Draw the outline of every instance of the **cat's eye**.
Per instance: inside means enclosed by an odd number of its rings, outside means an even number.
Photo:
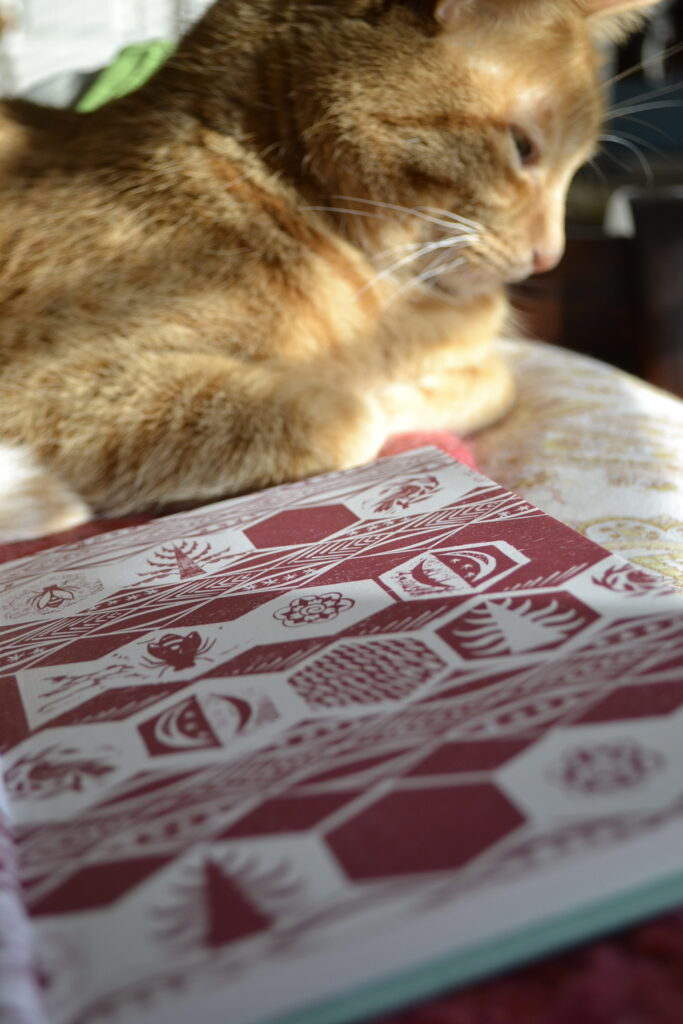
[[[517,126],[512,125],[509,130],[513,142],[519,159],[523,166],[530,166],[538,162],[539,156],[538,148],[530,137],[527,132]]]

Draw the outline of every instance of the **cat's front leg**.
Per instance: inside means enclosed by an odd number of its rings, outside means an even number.
[[[512,373],[502,359],[492,354],[471,365],[432,371],[409,382],[391,382],[382,389],[381,402],[389,421],[391,433],[402,433],[407,431],[449,429],[465,435],[492,424],[504,416],[512,406],[515,396],[515,388]]]
[[[389,433],[386,413],[372,396],[363,393],[341,367],[242,361],[217,355],[145,352],[127,360],[98,366],[97,378],[89,382],[83,366],[61,366],[58,388],[53,367],[50,388],[45,387],[39,370],[33,375],[32,391],[46,395],[39,409],[15,409],[15,416],[0,423],[0,437],[27,447],[48,471],[63,481],[100,515],[120,515],[172,505],[201,502],[362,464],[375,457]]]

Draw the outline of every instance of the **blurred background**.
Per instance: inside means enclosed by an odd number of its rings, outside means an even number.
[[[555,272],[532,279],[515,290],[515,302],[528,335],[597,357],[683,396],[683,0],[663,0],[646,29],[620,49],[614,47],[605,55],[610,109],[599,156],[578,175],[569,197],[566,258]],[[158,40],[172,41],[209,6],[210,0],[0,0],[0,95],[23,95],[51,105],[66,106],[78,102],[97,76],[126,46]]]

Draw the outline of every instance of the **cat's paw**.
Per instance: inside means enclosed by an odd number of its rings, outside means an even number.
[[[23,449],[0,445],[0,542],[4,543],[47,535],[71,528],[89,520],[92,515],[87,505],[56,477],[36,464]]]
[[[365,464],[376,458],[389,434],[389,424],[387,416],[379,401],[372,396],[348,389],[323,386],[306,395],[305,415],[298,417],[301,431],[293,446],[292,461],[297,477],[313,475],[324,472],[344,470]]]
[[[376,458],[388,437],[389,425],[387,417],[379,401],[374,397],[368,395],[361,397],[356,396],[350,414],[342,421],[338,436],[335,441],[336,461],[339,469],[350,469],[367,463]]]
[[[382,392],[382,402],[391,422],[392,434],[420,430],[453,430],[460,434],[468,434],[490,425],[505,415],[514,403],[515,387],[512,373],[505,363],[495,355],[473,364],[456,369],[448,369],[419,378],[414,381],[394,383]]]

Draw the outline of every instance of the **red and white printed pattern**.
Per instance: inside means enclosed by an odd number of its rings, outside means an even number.
[[[369,932],[389,943],[396,924],[419,920],[448,901],[457,926],[459,902],[511,879],[536,879],[547,866],[576,861],[683,816],[683,599],[658,580],[632,568],[515,496],[435,450],[425,450],[81,542],[0,567],[0,739],[17,859],[49,1024],[126,1024],[145,1012],[170,1020],[177,995],[223,995],[221,1022],[253,1024],[307,1002],[306,991],[268,1003],[283,970],[329,950],[335,958]],[[44,1024],[27,999],[8,1020]],[[452,947],[468,943],[454,928]]]

